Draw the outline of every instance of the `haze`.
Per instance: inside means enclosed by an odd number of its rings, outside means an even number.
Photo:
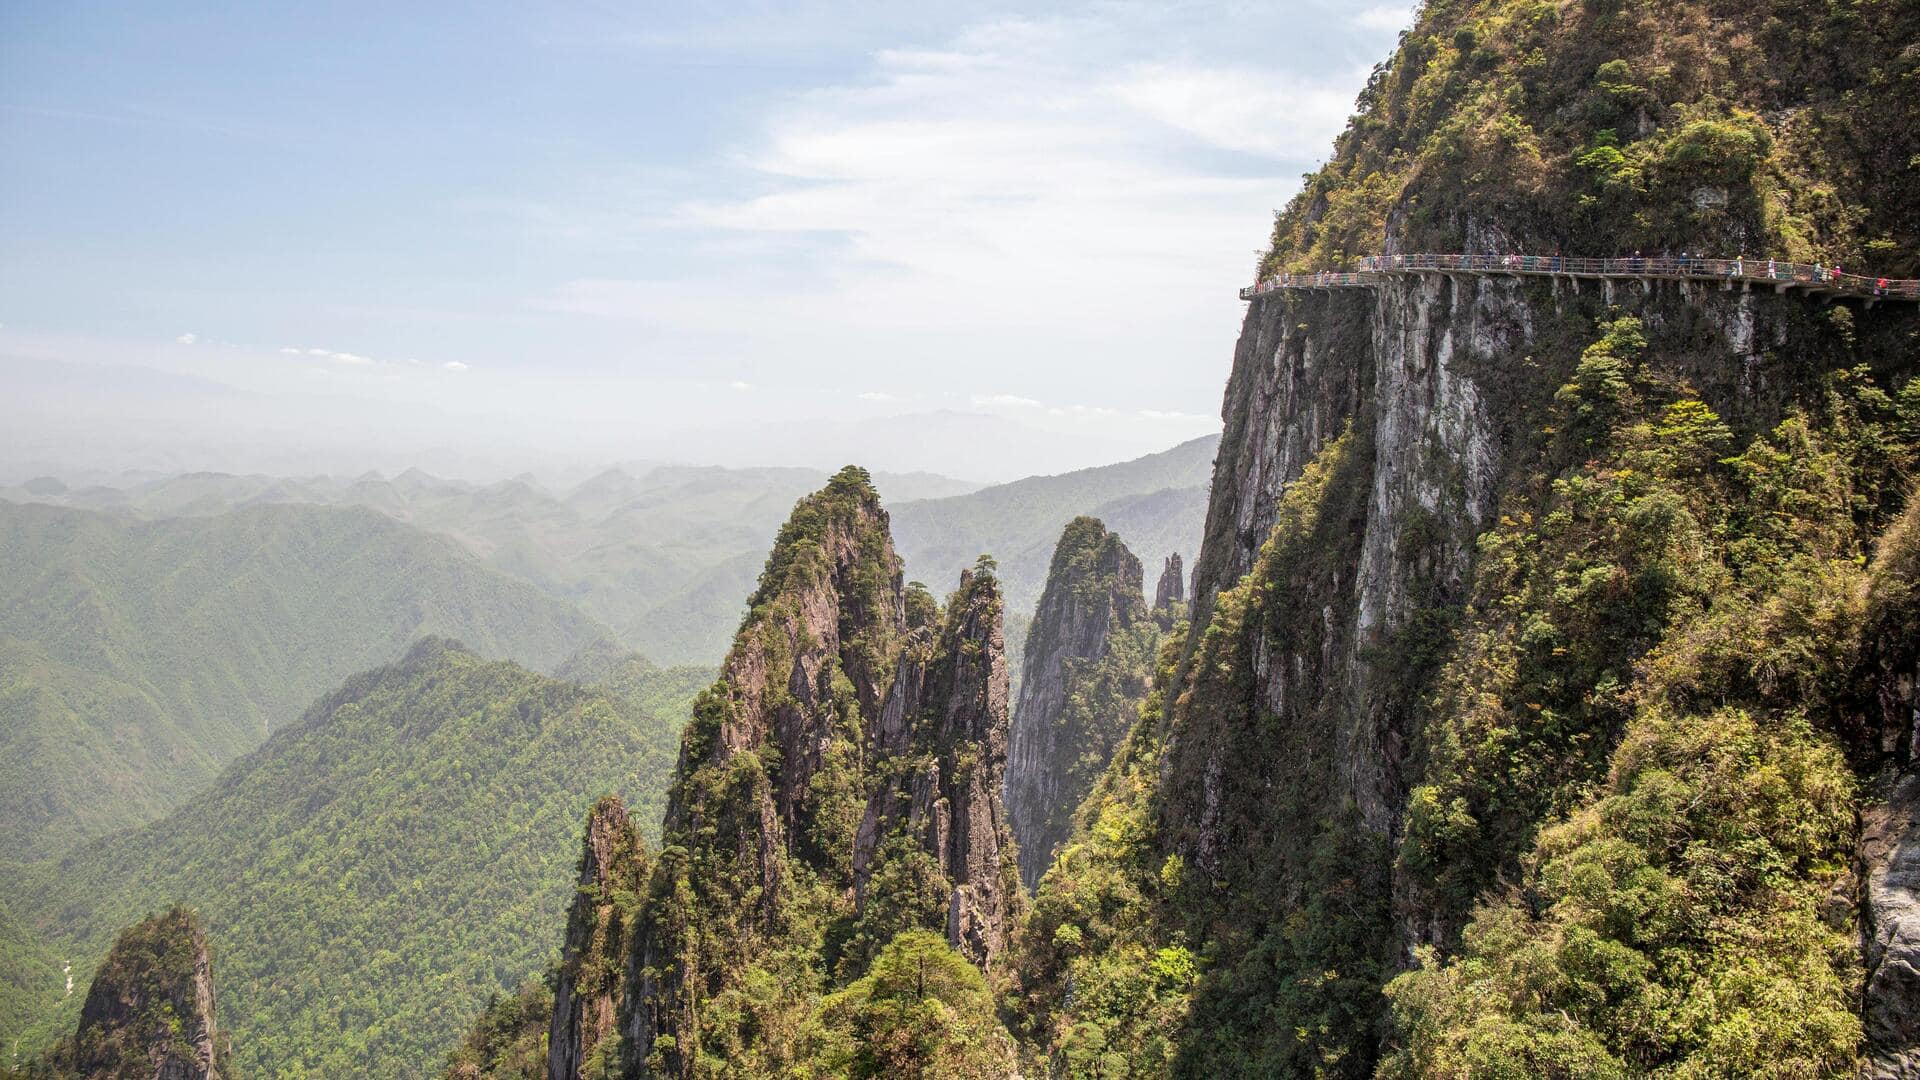
[[[609,4],[481,5],[457,16],[365,3],[312,12],[244,5],[10,5],[0,19],[0,481],[65,470],[353,472],[419,465],[468,480],[630,459],[926,470],[983,482],[1117,461],[1214,431],[1239,308],[1230,284],[1250,278],[1262,223],[1331,143],[1371,65],[1389,50],[1408,10],[1315,1],[1280,5],[1099,3],[1012,15],[986,4],[840,9],[749,2],[684,11]]]

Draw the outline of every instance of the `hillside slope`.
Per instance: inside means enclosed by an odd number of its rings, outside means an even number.
[[[0,850],[21,859],[60,852],[85,839],[153,819],[204,786],[223,765],[265,740],[271,721],[290,716],[353,672],[391,660],[422,634],[456,635],[479,651],[547,670],[607,631],[575,609],[477,563],[454,545],[369,511],[288,506],[151,522],[44,506],[0,503]]]
[[[543,970],[561,942],[554,932],[572,899],[577,825],[598,794],[618,792],[650,823],[658,820],[679,722],[653,718],[622,699],[534,674],[512,663],[486,661],[444,640],[430,639],[413,648],[402,662],[355,677],[226,771],[208,790],[143,828],[97,840],[60,860],[31,868],[5,886],[14,920],[54,955],[71,957],[82,986],[119,926],[144,911],[179,900],[200,910],[221,959],[222,1026],[232,1033],[237,1062],[245,1075],[419,1076],[432,1074],[478,1003]],[[71,1026],[78,1003],[55,985],[6,986],[6,1016],[18,1015],[16,995],[27,996],[35,1022],[25,1045]]]

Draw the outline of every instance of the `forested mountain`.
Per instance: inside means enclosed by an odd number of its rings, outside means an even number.
[[[1920,461],[1915,309],[1689,282],[1606,282],[1409,273],[1355,289],[1269,292],[1252,301],[1235,357],[1190,632],[1166,648],[1146,710],[1040,891],[1022,936],[1016,1006],[1036,1061],[1067,1075],[1582,1076],[1908,1075],[1920,1049],[1912,979],[1911,762],[1917,665],[1912,487]],[[1909,268],[1920,245],[1920,113],[1900,103],[1920,70],[1920,9],[1910,4],[1432,1],[1371,83],[1331,160],[1278,219],[1262,271],[1339,268],[1357,254],[1413,251],[1616,255],[1640,249],[1762,253],[1884,272]]]
[[[0,502],[0,850],[8,860],[58,853],[85,839],[153,819],[205,786],[223,765],[265,740],[271,724],[282,723],[356,670],[391,661],[421,634],[456,635],[480,652],[548,670],[608,631],[570,606],[477,563],[453,544],[365,510],[286,506],[152,522],[93,512]]]
[[[554,931],[572,899],[578,824],[598,793],[619,792],[650,829],[660,814],[684,701],[671,719],[652,717],[626,698],[543,677],[510,662],[487,661],[445,640],[429,638],[396,664],[354,677],[222,773],[209,789],[147,826],[92,842],[60,860],[31,867],[4,885],[13,918],[46,954],[69,959],[82,986],[119,926],[145,911],[178,901],[199,909],[220,959],[222,1026],[232,1033],[237,1062],[245,1075],[420,1076],[437,1073],[444,1055],[484,999],[543,971],[560,944]],[[17,980],[11,971],[4,989],[10,1018],[24,995],[35,1020],[26,1047],[72,1027],[79,1002],[57,982]]]
[[[749,588],[768,541],[794,501],[826,480],[826,473],[802,468],[717,468],[638,463],[609,468],[570,487],[553,488],[528,475],[480,486],[411,469],[392,477],[293,477],[192,473],[133,482],[123,487],[67,486],[47,477],[12,490],[0,489],[0,497],[112,511],[149,518],[218,514],[241,508],[284,504],[364,507],[451,539],[493,568],[524,579],[610,625],[619,637],[652,658],[671,663],[716,664],[740,618],[739,599]],[[880,478],[895,499],[961,494],[979,486],[928,474],[902,474]]]

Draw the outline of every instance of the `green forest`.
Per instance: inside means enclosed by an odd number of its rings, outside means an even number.
[[[365,510],[283,506],[145,523],[110,514],[0,502],[0,850],[9,861],[59,855],[92,838],[154,819],[211,783],[222,768],[355,672],[393,659],[421,636],[444,633],[483,653],[547,671],[608,631],[575,609],[477,564],[456,546]]]
[[[7,889],[15,910],[36,913],[17,924],[47,957],[71,957],[80,988],[119,929],[148,911],[179,901],[200,911],[216,951],[221,1015],[243,1074],[261,1076],[434,1075],[442,1054],[489,998],[544,970],[556,952],[572,879],[579,822],[598,792],[620,792],[644,821],[657,822],[672,766],[677,722],[657,718],[629,697],[545,678],[509,662],[487,661],[445,640],[427,640],[396,664],[357,676],[226,772],[215,786],[151,825],[92,843],[58,862],[30,869]],[[80,995],[63,1000],[58,978],[7,987],[10,1016],[32,1016],[33,1027],[7,1033],[31,1042],[72,1028]],[[670,681],[654,700],[673,701],[681,683]]]

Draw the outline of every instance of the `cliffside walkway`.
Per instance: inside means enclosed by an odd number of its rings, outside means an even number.
[[[1276,291],[1372,287],[1396,276],[1429,273],[1618,280],[1670,280],[1718,282],[1724,289],[1750,291],[1755,285],[1769,286],[1781,294],[1795,289],[1830,298],[1859,298],[1869,307],[1879,300],[1920,301],[1920,280],[1880,278],[1841,273],[1829,267],[1767,259],[1740,258],[1656,257],[1581,258],[1556,256],[1412,254],[1362,257],[1359,271],[1276,275],[1239,291],[1243,301]]]

